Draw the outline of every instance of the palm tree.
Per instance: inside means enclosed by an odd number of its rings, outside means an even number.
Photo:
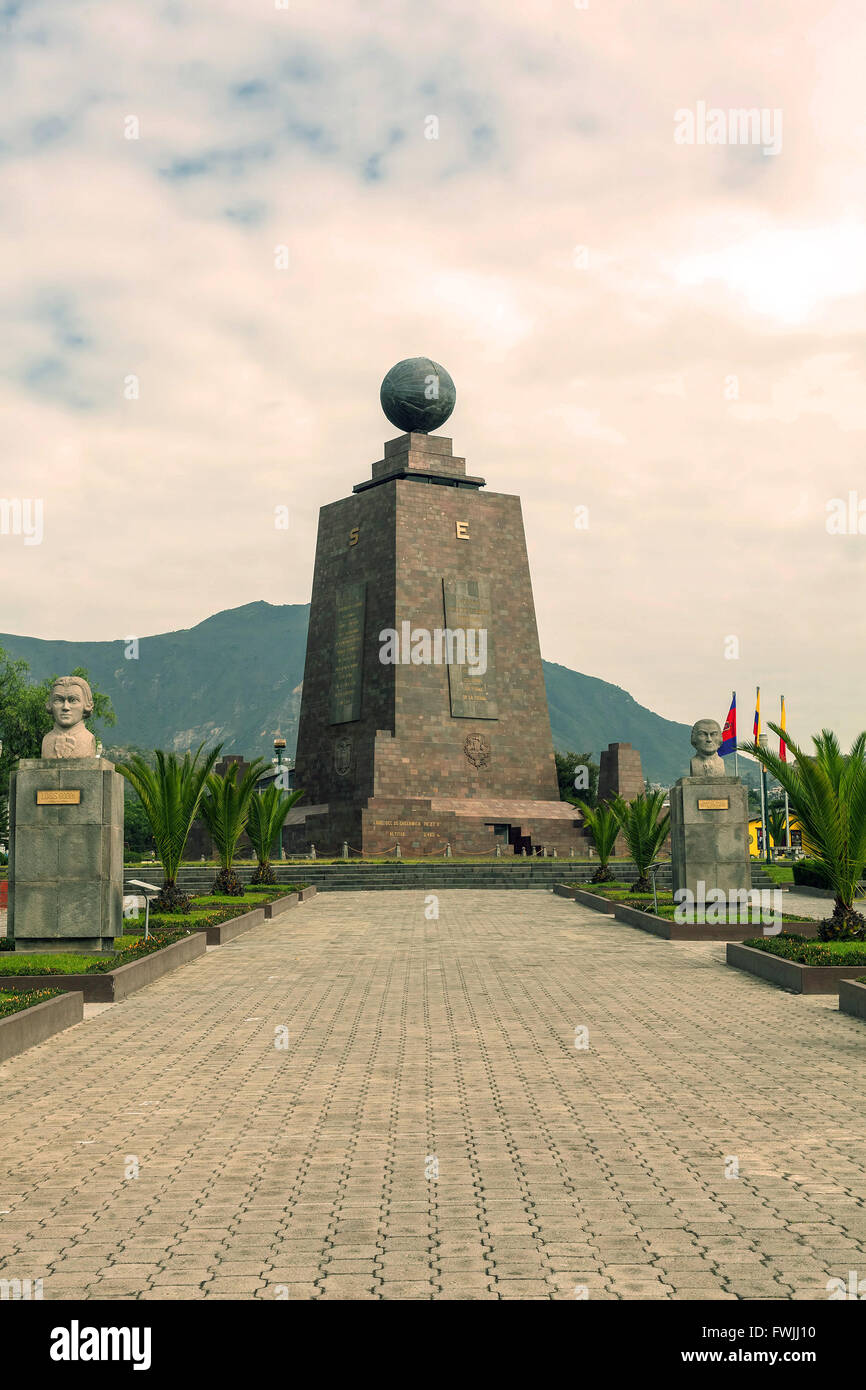
[[[160,912],[189,912],[190,898],[177,887],[177,877],[188,835],[199,808],[207,778],[221,751],[221,744],[202,757],[203,742],[192,756],[188,751],[181,762],[175,754],[156,750],[154,769],[138,754],[132,755],[126,763],[117,763],[117,769],[131,784],[139,796],[149,823],[157,856],[163,868],[164,880],[161,891],[151,904]]]
[[[852,907],[866,862],[866,731],[857,735],[848,754],[842,754],[836,734],[826,729],[813,737],[814,753],[804,753],[778,725],[768,724],[776,735],[784,738],[796,762],[783,762],[776,754],[754,743],[742,745],[784,788],[805,840],[810,844],[814,856],[821,864],[835,896],[833,915],[819,924],[818,933],[822,940],[866,940],[866,919]]]
[[[256,782],[267,765],[262,759],[257,759],[248,767],[239,785],[237,781],[238,763],[232,763],[224,775],[211,773],[207,778],[206,792],[201,801],[201,814],[213,841],[221,866],[213,885],[214,892],[238,896],[244,895],[243,885],[233,869],[233,862],[239,840],[249,821],[251,802],[255,795]]]
[[[784,805],[775,804],[767,807],[766,814],[769,834],[774,847],[778,849],[785,846],[786,832],[786,817]]]
[[[252,884],[273,884],[277,881],[269,859],[289,811],[304,794],[303,790],[296,790],[290,793],[283,793],[275,784],[271,784],[263,793],[252,798],[247,829],[247,833],[257,857],[258,863],[251,879]]]
[[[599,860],[599,864],[592,877],[593,884],[611,881],[614,877],[608,866],[619,830],[619,824],[613,809],[605,802],[594,809],[584,802],[576,802],[583,814],[585,826],[593,841]]]
[[[611,799],[611,808],[627,843],[629,851],[638,871],[637,879],[631,889],[633,893],[650,891],[652,886],[648,877],[648,870],[668,833],[670,818],[669,813],[660,816],[666,793],[662,790],[640,794],[627,804],[620,795]]]

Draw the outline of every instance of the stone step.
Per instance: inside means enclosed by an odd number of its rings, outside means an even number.
[[[492,889],[550,889],[556,881],[589,883],[597,866],[591,863],[576,863],[565,858],[557,860],[531,860],[526,863],[456,865],[437,860],[425,865],[379,865],[362,867],[351,864],[323,865],[313,861],[273,865],[279,883],[306,882],[324,891],[359,891],[438,888],[445,889],[487,888]],[[204,869],[191,866],[180,869],[179,885],[190,893],[203,893],[211,889],[216,871],[211,867]],[[162,873],[160,866],[126,868],[125,881],[135,878],[161,885]],[[753,864],[751,882],[753,888],[772,888],[774,882],[763,867]],[[620,862],[611,866],[618,878],[631,883],[637,877],[633,862]],[[669,890],[671,882],[670,863],[663,863],[656,879],[660,888]],[[253,872],[251,865],[237,869],[239,878],[247,884]]]

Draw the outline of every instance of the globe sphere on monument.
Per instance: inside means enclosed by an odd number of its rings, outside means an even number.
[[[456,399],[456,390],[451,376],[441,365],[426,357],[416,357],[400,361],[388,371],[381,385],[380,398],[382,408],[389,421],[403,432],[430,432],[441,427],[452,413]]]

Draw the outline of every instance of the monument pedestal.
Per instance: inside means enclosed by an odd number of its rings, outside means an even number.
[[[116,936],[122,935],[124,780],[110,761],[99,758],[22,759],[12,776],[10,788],[10,891],[8,929],[18,951],[39,952],[111,950]]]
[[[702,777],[688,776],[680,779],[670,790],[670,821],[672,884],[674,892],[685,887],[698,898],[698,882],[703,881],[706,890],[719,889],[727,892],[751,887],[751,869],[748,845],[748,795],[745,785],[736,777],[710,776]]]

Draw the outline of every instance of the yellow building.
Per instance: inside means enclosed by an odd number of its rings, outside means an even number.
[[[751,857],[764,858],[762,825],[760,815],[752,815],[749,821],[749,852]],[[804,840],[799,822],[796,816],[792,813],[789,818],[789,824],[791,848],[795,850],[802,850],[807,854],[812,853],[808,841]],[[775,849],[775,843],[771,834],[770,839],[770,847]]]

